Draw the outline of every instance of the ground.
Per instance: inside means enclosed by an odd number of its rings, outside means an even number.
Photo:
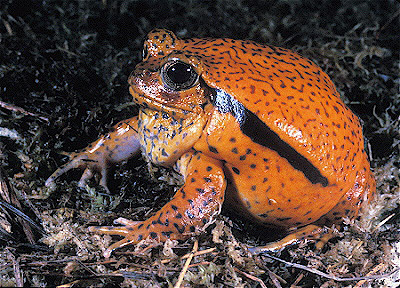
[[[118,0],[42,1],[2,0],[0,8],[0,162],[0,208],[0,286],[53,286],[62,284],[98,287],[173,287],[183,274],[183,287],[398,287],[400,275],[400,210],[400,100],[399,55],[400,47],[399,24],[400,4],[394,0],[246,1],[235,0],[193,1]],[[224,209],[222,214],[204,235],[177,243],[170,242],[148,249],[121,249],[108,260],[103,258],[101,250],[111,242],[111,238],[87,233],[87,226],[94,223],[110,223],[118,216],[142,221],[160,208],[173,193],[176,183],[169,171],[147,166],[139,157],[117,166],[110,176],[111,195],[93,183],[85,189],[76,188],[79,171],[68,174],[59,181],[56,191],[44,189],[44,180],[67,159],[59,152],[76,150],[84,147],[116,123],[137,113],[127,89],[127,78],[140,59],[143,37],[155,27],[170,29],[181,37],[227,37],[253,40],[293,49],[316,62],[330,75],[347,104],[362,120],[372,166],[377,178],[378,197],[359,221],[350,221],[340,235],[319,251],[310,243],[302,243],[270,256],[253,256],[246,253],[245,245],[259,245],[267,242],[271,233],[258,233],[260,227],[254,227]],[[385,275],[379,279],[339,279],[372,275]],[[188,258],[191,264],[185,273],[184,265]],[[187,256],[195,249],[194,257]]]

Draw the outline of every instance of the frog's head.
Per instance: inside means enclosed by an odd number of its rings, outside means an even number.
[[[138,64],[130,76],[128,81],[130,85],[130,92],[138,104],[143,107],[158,110],[177,115],[186,115],[192,112],[199,112],[207,101],[207,87],[201,79],[202,69],[201,61],[196,56],[181,49],[182,45],[182,40],[178,39],[171,31],[158,29],[149,33],[144,43],[143,56],[143,61]]]

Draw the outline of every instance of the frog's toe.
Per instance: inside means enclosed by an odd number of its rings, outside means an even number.
[[[99,185],[109,194],[109,189],[107,183],[107,167],[105,167],[105,166],[95,170],[93,167],[87,166],[89,167],[86,167],[78,183],[78,187],[84,188],[88,183],[90,179],[91,179],[96,175],[94,174],[98,174],[100,177]]]
[[[107,184],[107,161],[106,161],[100,157],[97,159],[91,159],[85,151],[80,153],[70,153],[70,160],[55,171],[45,182],[45,186],[50,188],[55,186],[55,182],[59,177],[73,169],[81,168],[85,169],[78,183],[78,187],[82,188],[86,186],[90,180],[96,175],[101,176],[98,182],[108,193],[109,191]]]
[[[105,250],[103,254],[105,258],[109,258],[111,254],[114,250],[125,246],[130,244],[134,242],[133,240],[129,240],[128,238],[125,238],[121,240],[117,242],[116,242],[111,245]]]
[[[80,187],[84,187],[88,182],[94,175],[92,169],[91,170],[88,166],[84,171],[78,183],[79,188]]]
[[[133,234],[133,232],[138,226],[144,222],[145,221],[134,221],[121,217],[114,220],[113,223],[122,225],[124,226],[90,226],[88,231],[100,234],[105,234],[114,235],[125,236],[131,234]]]
[[[96,233],[101,234],[115,235],[124,236],[124,237],[130,234],[132,234],[132,231],[134,231],[134,226],[125,226],[121,227],[107,226],[90,226],[88,231]]]
[[[47,187],[51,187],[55,185],[54,184],[55,180],[59,178],[62,175],[66,173],[71,170],[79,167],[79,163],[76,161],[70,161],[60,167],[54,172],[53,172],[45,182],[45,186]]]
[[[115,235],[125,237],[119,241],[114,243],[108,247],[104,253],[105,258],[109,258],[111,254],[115,249],[123,247],[130,244],[136,244],[142,240],[147,236],[155,234],[157,236],[151,239],[158,240],[158,233],[143,233],[142,229],[143,225],[143,221],[133,221],[123,218],[119,218],[114,221],[114,223],[125,225],[121,227],[107,226],[92,226],[88,228],[90,232],[93,232],[99,234]]]
[[[113,221],[115,223],[113,224],[118,224],[126,226],[133,226],[141,224],[144,221],[135,221],[131,220],[121,217],[119,218],[118,218]]]
[[[258,254],[266,252],[277,252],[282,250],[288,246],[298,243],[302,241],[307,240],[315,241],[316,249],[321,249],[329,240],[335,236],[332,228],[323,228],[316,225],[311,224],[297,230],[278,241],[269,243],[264,246],[252,247],[248,247],[248,251],[253,254]]]
[[[107,167],[108,166],[104,165],[102,166],[101,166],[99,171],[100,177],[99,185],[102,186],[109,194],[109,191],[107,183]]]

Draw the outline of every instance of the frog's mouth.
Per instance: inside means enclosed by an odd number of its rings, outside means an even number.
[[[134,85],[129,86],[129,92],[133,97],[135,102],[141,107],[145,109],[150,109],[159,111],[163,111],[169,114],[176,115],[186,115],[190,113],[194,112],[194,109],[188,109],[185,107],[180,107],[169,102],[163,101],[163,97],[155,97],[151,97],[140,91],[137,91],[137,87]]]

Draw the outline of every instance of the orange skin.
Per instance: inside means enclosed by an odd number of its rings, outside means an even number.
[[[172,167],[184,176],[185,183],[171,200],[153,216],[142,222],[118,219],[122,227],[91,227],[90,231],[125,236],[123,240],[113,244],[105,253],[107,257],[114,249],[149,238],[161,241],[168,239],[184,239],[200,231],[213,222],[213,216],[219,213],[225,197],[238,212],[256,221],[285,229],[302,228],[278,244],[279,248],[310,235],[315,239],[320,226],[341,223],[344,217],[354,218],[358,214],[362,204],[373,197],[375,190],[375,181],[365,152],[361,126],[358,119],[343,103],[334,85],[326,74],[311,61],[289,50],[247,41],[227,39],[178,39],[171,31],[155,30],[148,34],[144,44],[144,59],[136,67],[129,78],[130,92],[140,107],[139,116],[116,124],[116,129],[95,142],[81,152],[71,154],[71,160],[58,170],[45,182],[50,186],[57,177],[73,168],[85,167],[80,184],[86,183],[95,170],[101,174],[100,184],[107,188],[105,174],[108,163],[122,161],[142,151],[143,157],[154,164]]]

